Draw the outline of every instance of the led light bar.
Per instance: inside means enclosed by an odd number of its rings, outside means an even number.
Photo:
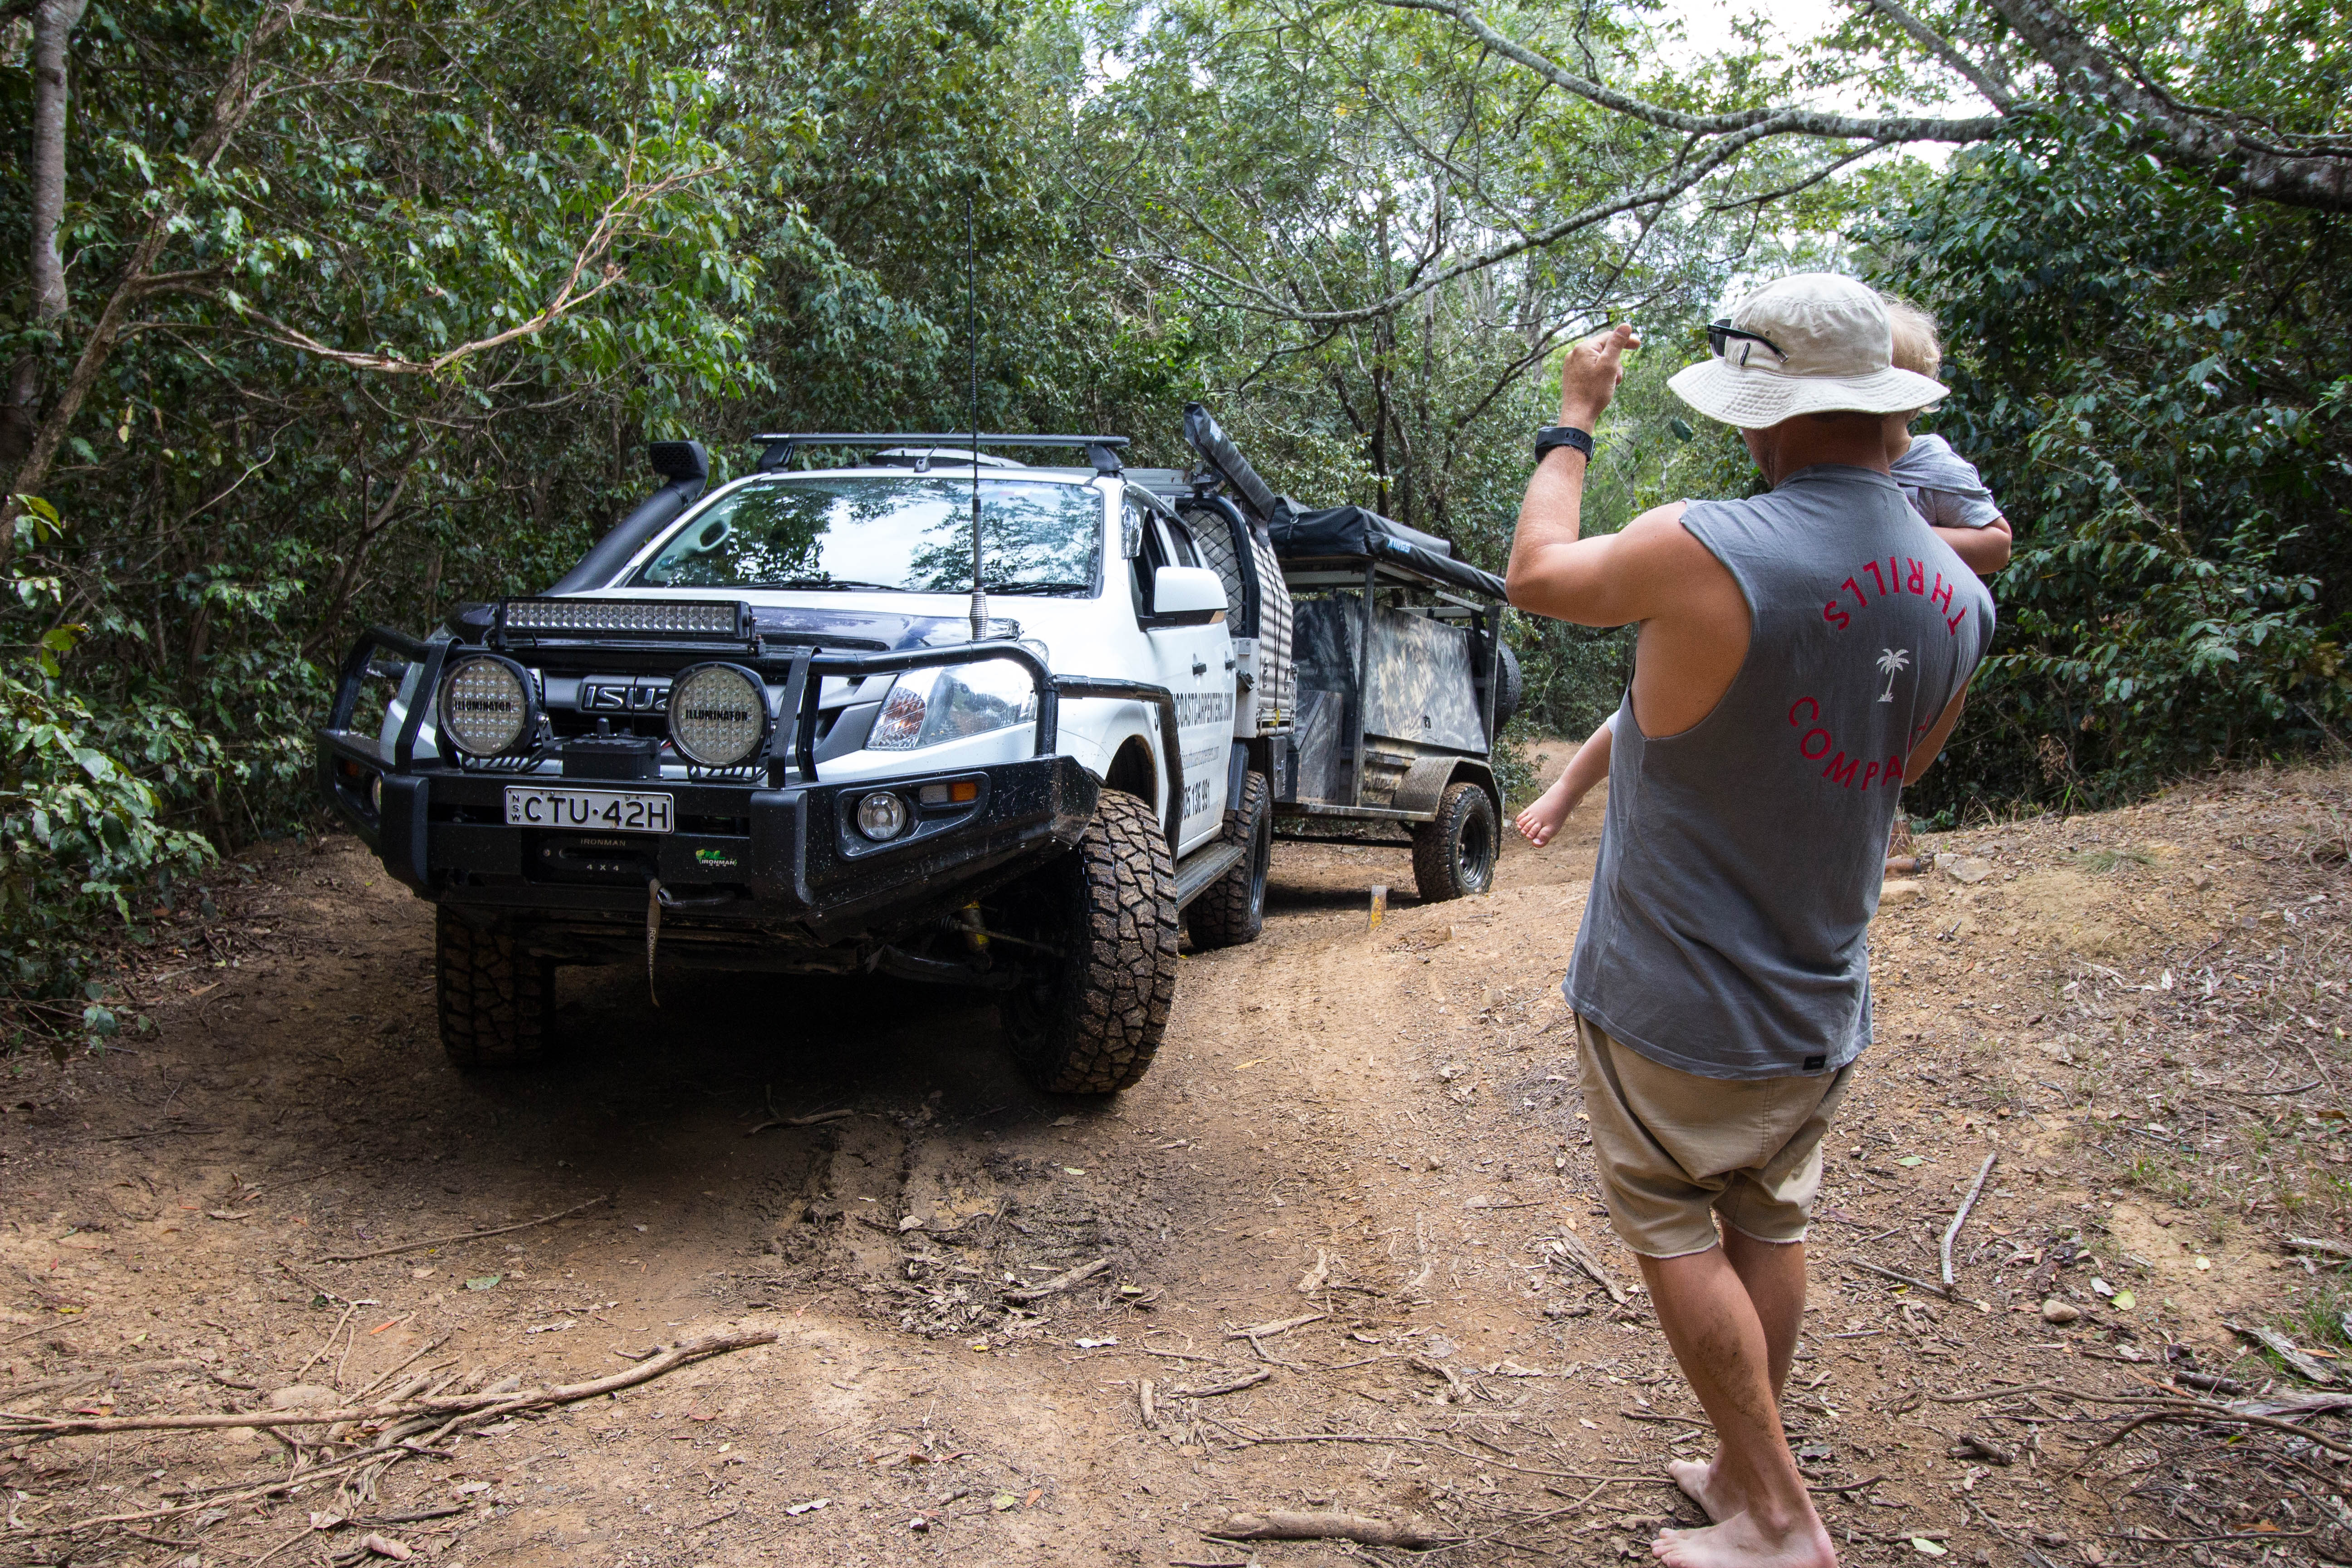
[[[664,600],[547,599],[508,600],[501,608],[504,630],[520,634],[625,634],[739,637],[741,609],[740,603]]]

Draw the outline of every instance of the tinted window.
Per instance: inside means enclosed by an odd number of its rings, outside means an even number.
[[[968,479],[911,475],[901,477],[776,479],[754,481],[721,497],[673,537],[632,581],[657,586],[838,588],[947,593],[967,591],[971,581],[971,482]],[[1090,487],[1034,480],[983,479],[980,485],[984,580],[989,592],[1092,593],[1097,582],[1104,511],[1101,495]]]

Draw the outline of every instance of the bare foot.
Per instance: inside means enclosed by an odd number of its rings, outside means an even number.
[[[1680,1489],[1700,1507],[1709,1520],[1719,1522],[1736,1510],[1717,1506],[1723,1500],[1710,1496],[1716,1486],[1716,1466],[1711,1462],[1669,1460],[1667,1468],[1669,1474]]]
[[[1557,833],[1570,813],[1570,805],[1556,785],[1521,811],[1514,819],[1514,826],[1534,847],[1542,848]]]
[[[1757,1522],[1754,1512],[1743,1512],[1724,1522],[1699,1529],[1663,1531],[1653,1543],[1653,1553],[1670,1568],[1834,1568],[1836,1558],[1833,1543],[1817,1518],[1809,1516],[1780,1534],[1769,1531]]]

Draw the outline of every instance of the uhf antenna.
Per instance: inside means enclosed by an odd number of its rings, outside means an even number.
[[[989,616],[983,584],[983,553],[980,491],[981,422],[977,349],[976,291],[976,234],[972,190],[967,187],[967,326],[971,428],[972,432],[971,542],[971,593],[970,607],[971,640],[977,642],[986,639]]]

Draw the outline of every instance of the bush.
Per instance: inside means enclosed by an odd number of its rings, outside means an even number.
[[[84,628],[54,625],[23,660],[0,663],[0,991],[12,991],[55,1024],[79,1019],[96,1037],[112,1033],[116,1024],[88,972],[98,936],[130,921],[138,897],[213,860],[212,847],[204,837],[164,822],[158,792],[124,756],[136,754],[122,743],[147,735],[142,763],[184,766],[209,749],[181,713],[144,712],[103,724],[63,679],[63,663]],[[56,512],[37,500],[17,524],[20,542],[56,533]],[[45,582],[17,574],[8,583],[18,604],[39,602]]]
[[[2341,349],[2352,333],[2347,219],[2235,201],[2227,193],[2161,170],[2119,129],[2047,121],[1956,160],[1949,175],[1910,212],[1864,231],[1872,280],[1927,304],[1945,323],[1952,397],[1928,423],[1980,466],[2017,531],[2016,556],[1993,583],[2002,623],[1955,745],[1920,789],[1922,803],[1948,816],[1970,800],[2095,805],[2201,766],[2289,754],[2340,731],[2347,702],[2344,644],[2352,626],[2352,543],[2343,526],[2352,490],[2352,391]]]

